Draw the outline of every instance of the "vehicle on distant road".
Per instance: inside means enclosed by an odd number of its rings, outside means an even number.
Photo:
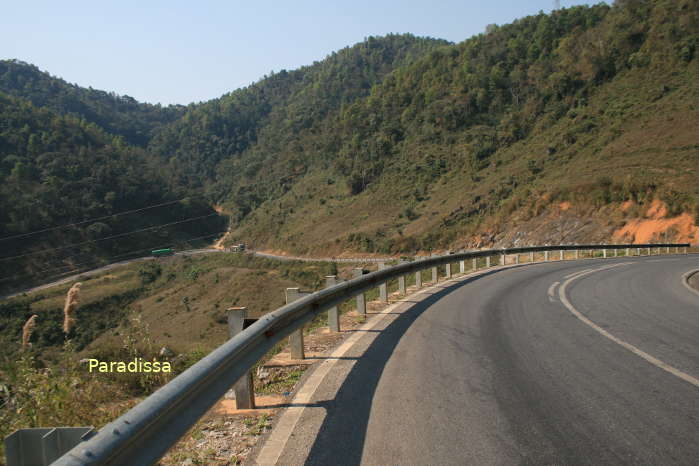
[[[151,253],[152,256],[155,257],[167,256],[174,255],[174,250],[171,248],[163,248],[165,249],[160,249],[152,250]]]
[[[229,251],[232,252],[244,252],[246,248],[245,243],[239,243],[241,244],[234,245],[229,248]]]

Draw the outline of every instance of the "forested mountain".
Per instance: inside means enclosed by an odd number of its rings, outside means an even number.
[[[8,289],[15,285],[98,264],[101,258],[110,263],[114,257],[122,259],[146,253],[145,248],[171,244],[179,238],[191,238],[222,230],[223,223],[208,204],[200,197],[169,204],[166,208],[150,209],[145,213],[106,218],[101,217],[176,200],[192,193],[168,189],[160,173],[143,149],[127,145],[120,137],[108,134],[96,125],[70,115],[59,115],[46,108],[38,108],[29,102],[0,93],[0,252],[0,289]],[[196,222],[181,223],[170,227],[121,236],[127,232],[204,215],[211,215]],[[63,228],[50,228],[74,223],[79,224]]]
[[[216,165],[224,159],[235,164],[240,154],[248,150],[258,151],[260,139],[267,140],[274,139],[274,147],[264,149],[268,156],[275,157],[278,152],[293,150],[286,145],[299,133],[321,122],[332,112],[369,94],[371,88],[395,68],[405,65],[428,52],[448,44],[446,41],[405,35],[387,35],[380,38],[371,37],[361,43],[341,50],[312,65],[291,71],[284,70],[267,77],[252,85],[191,109],[178,121],[160,131],[149,146],[151,151],[168,160],[173,171],[182,175],[178,182],[198,186],[217,179]],[[240,159],[240,165],[235,165],[248,177],[262,168],[263,161],[253,158]]]
[[[251,86],[205,104],[189,106],[186,114],[181,107],[162,108],[104,92],[81,88],[39,71],[36,67],[13,60],[0,62],[0,263],[0,289],[7,289],[24,281],[43,279],[76,269],[88,268],[101,262],[145,255],[150,248],[174,245],[192,238],[220,233],[226,223],[215,215],[154,230],[150,227],[211,214],[215,196],[201,196],[215,181],[215,164],[254,146],[259,132],[276,126],[277,130],[293,133],[309,119],[317,121],[330,111],[367,94],[371,86],[396,67],[407,64],[429,50],[446,45],[446,41],[391,35],[344,49],[308,67],[289,72],[282,71]],[[148,211],[103,219],[99,218],[165,203],[169,204]],[[44,229],[78,222],[78,225],[31,234]],[[153,137],[153,133],[166,122],[172,121]],[[170,203],[185,197],[187,201]]]
[[[28,100],[38,107],[45,107],[61,115],[73,115],[95,124],[111,134],[122,136],[125,141],[133,145],[144,146],[148,143],[154,129],[180,118],[186,109],[182,105],[173,105],[165,107],[138,102],[131,97],[118,95],[112,92],[83,88],[41,71],[35,66],[16,60],[0,60],[0,92]]]
[[[618,0],[611,6],[576,7],[523,18],[505,26],[489,26],[485,32],[457,44],[406,35],[372,37],[298,70],[276,72],[252,85],[202,104],[165,109],[66,84],[23,63],[2,61],[0,87],[15,97],[2,96],[0,139],[2,207],[0,229],[8,236],[52,225],[197,194],[210,206],[222,206],[232,219],[230,240],[300,253],[341,254],[344,250],[407,254],[432,249],[553,242],[668,239],[697,240],[699,208],[699,79],[699,0]],[[70,240],[100,237],[130,224],[81,227]],[[85,254],[106,257],[115,252],[92,243]],[[179,206],[191,216],[208,210],[208,206]],[[40,248],[30,240],[21,247]],[[52,246],[69,239],[54,237]],[[211,224],[196,233],[216,230]],[[146,245],[145,238],[128,246]],[[174,208],[168,218],[180,215]]]
[[[509,25],[489,27],[486,32],[458,44],[438,47],[416,60],[395,69],[366,91],[367,96],[316,111],[317,102],[333,101],[323,94],[302,94],[270,115],[245,143],[231,148],[224,133],[213,131],[182,139],[162,152],[200,163],[203,157],[188,149],[208,139],[207,164],[221,160],[217,167],[202,172],[216,180],[208,186],[210,196],[235,214],[234,238],[246,238],[261,245],[300,252],[356,250],[394,252],[521,242],[610,240],[632,217],[642,218],[655,198],[667,203],[668,216],[699,211],[697,105],[698,88],[699,4],[698,0],[635,0],[558,10],[521,19]],[[229,96],[188,113],[184,119],[208,116],[224,127],[230,120],[214,109],[234,98]],[[691,224],[655,233],[677,238],[692,239],[697,230]],[[245,100],[257,87],[234,94],[236,99]],[[275,76],[260,83],[260,89],[280,78]],[[557,218],[538,218],[549,211]],[[371,51],[371,40],[359,46]],[[201,173],[194,164],[188,170]]]

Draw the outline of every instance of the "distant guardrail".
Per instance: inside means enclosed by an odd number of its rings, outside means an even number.
[[[315,258],[295,256],[288,256],[278,255],[251,250],[248,250],[249,253],[259,257],[268,258],[277,260],[288,261],[317,262],[357,263],[371,263],[390,262],[398,259],[395,258],[378,258],[374,257],[364,258],[341,258],[333,257]]]
[[[563,258],[563,251],[576,251],[575,258],[582,251],[600,251],[604,258],[623,250],[625,255],[659,252],[670,253],[673,247],[678,254],[682,247],[685,254],[690,244],[667,244],[617,245],[566,245],[527,247],[461,252],[402,263],[373,272],[310,294],[288,304],[262,317],[253,324],[232,338],[120,417],[102,428],[92,437],[80,443],[52,464],[63,466],[94,465],[137,465],[152,464],[160,458],[260,359],[276,344],[319,314],[391,280],[431,268],[436,279],[436,267],[446,265],[449,277],[452,264],[460,263],[460,271],[464,272],[464,262],[469,259],[486,258],[486,266],[490,265],[494,257],[504,264],[506,255],[516,255],[518,261],[521,254],[543,252],[545,261],[552,252],[560,251],[559,258]]]

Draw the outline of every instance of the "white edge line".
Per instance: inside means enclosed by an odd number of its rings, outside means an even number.
[[[387,307],[360,327],[329,355],[327,359],[323,361],[303,383],[294,397],[290,404],[306,404],[310,402],[314,393],[325,377],[335,364],[361,338],[365,336],[367,330],[371,330],[380,324],[390,312],[400,305],[415,298],[419,294],[438,288],[447,283],[454,282],[473,276],[475,274],[466,274],[461,276],[443,281],[427,287],[422,288]],[[255,465],[266,466],[276,465],[282,452],[302,414],[306,406],[289,406],[283,412],[278,422],[274,427],[255,460]]]
[[[588,272],[569,279],[565,281],[559,290],[559,297],[562,303],[575,317],[602,335],[652,364],[689,383],[699,388],[699,379],[693,377],[660,360],[611,334],[599,326],[575,309],[567,298],[565,291],[568,284],[584,275],[590,274],[599,271],[611,268],[607,267]]]

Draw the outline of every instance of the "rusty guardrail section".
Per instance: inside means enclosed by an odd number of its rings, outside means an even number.
[[[670,248],[686,248],[690,244],[635,244],[631,245],[560,245],[472,251],[432,257],[379,270],[313,293],[265,315],[252,325],[222,345],[116,420],[106,425],[90,438],[80,443],[52,464],[64,466],[91,465],[145,465],[154,463],[190,429],[225,393],[228,389],[277,343],[321,313],[365,291],[397,278],[426,269],[469,259],[548,251],[607,250],[665,248],[668,253]]]

